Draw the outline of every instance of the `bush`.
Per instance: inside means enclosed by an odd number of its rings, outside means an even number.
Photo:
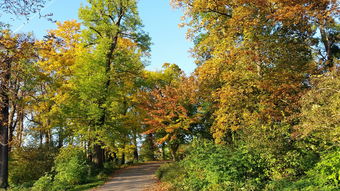
[[[259,155],[242,147],[233,149],[224,146],[216,145],[210,142],[195,142],[192,146],[192,150],[184,160],[178,163],[168,164],[163,166],[158,170],[157,175],[162,179],[160,180],[171,182],[174,187],[181,190],[215,190],[213,191],[221,190],[221,191],[233,189],[237,190],[242,189],[249,190],[253,190],[257,188],[262,188],[268,179],[268,178],[265,174],[266,167],[265,163],[261,159]]]
[[[38,181],[37,180],[34,184],[32,188],[32,191],[42,191],[51,190],[51,189],[53,185],[53,181],[52,176],[47,174],[48,175],[42,176]]]
[[[39,147],[41,148],[33,147],[24,147],[18,148],[13,149],[10,156],[9,173],[9,180],[10,184],[15,186],[19,185],[23,185],[29,187],[33,185],[34,181],[38,180],[43,175],[51,170],[56,153],[56,149],[49,147]]]
[[[171,163],[166,163],[160,166],[156,172],[156,175],[158,179],[164,182],[173,182],[177,179],[181,179],[179,178],[181,174],[184,174],[183,169],[179,164],[178,162],[173,162]]]
[[[340,165],[340,153],[339,149],[334,151],[333,151],[323,155],[321,159],[315,166],[315,167],[306,172],[306,175],[301,178],[297,181],[293,182],[285,179],[278,181],[274,181],[267,185],[266,190],[273,190],[294,191],[298,191],[302,190],[311,191],[318,190],[329,191],[338,190],[340,181],[340,171],[339,173]]]
[[[63,148],[61,149],[59,154],[56,158],[55,163],[55,170],[56,174],[54,178],[54,185],[56,190],[60,190],[64,189],[73,185],[76,185],[85,182],[88,174],[89,167],[85,154],[80,148],[74,147],[66,147],[68,148]]]

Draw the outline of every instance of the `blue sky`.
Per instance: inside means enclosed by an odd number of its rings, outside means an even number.
[[[139,13],[145,27],[145,31],[148,32],[152,39],[152,49],[150,61],[150,65],[146,69],[153,70],[157,70],[161,69],[162,64],[166,62],[178,64],[188,75],[195,70],[195,65],[193,59],[190,55],[189,50],[193,46],[191,42],[185,38],[186,29],[178,27],[182,13],[180,10],[176,10],[171,7],[168,0],[139,0],[138,7],[139,5]],[[53,13],[53,19],[60,21],[70,20],[78,18],[78,9],[81,3],[85,3],[87,0],[51,0],[46,6],[42,13]],[[37,16],[33,16],[28,23],[24,24],[24,21],[11,21],[12,29],[16,32],[33,32],[38,39],[45,35],[47,30],[55,28],[55,24],[49,22],[45,19],[41,19]]]

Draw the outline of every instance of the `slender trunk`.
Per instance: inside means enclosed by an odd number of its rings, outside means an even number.
[[[45,134],[45,145],[50,145],[51,142],[50,137],[51,139],[50,133],[48,130]]]
[[[39,133],[39,147],[41,148],[43,144],[43,133],[41,130]]]
[[[336,64],[334,62],[334,57],[331,47],[332,49],[332,43],[329,39],[329,36],[326,31],[323,25],[322,26],[321,24],[320,29],[321,40],[324,46],[326,55],[326,59],[325,66],[329,68],[330,71],[336,71]]]
[[[16,107],[12,101],[10,101],[9,116],[8,122],[9,126],[8,124],[9,132],[8,138],[9,146],[9,153],[11,150],[11,148],[13,144],[13,134],[15,129],[16,123],[17,122],[13,122],[18,120],[14,120],[14,118],[16,111]]]
[[[165,143],[162,143],[162,160],[166,160],[165,147],[166,146]]]
[[[178,158],[177,151],[179,147],[179,144],[175,143],[171,143],[173,144],[170,144],[170,149],[173,161],[178,161]]]
[[[56,147],[61,148],[63,147],[63,140],[64,142],[63,135],[63,130],[61,127],[58,132],[58,146]],[[86,152],[86,143],[84,143],[84,146]]]
[[[138,161],[137,162],[139,161],[139,157],[137,148],[135,148],[134,151],[133,155],[134,153],[134,161]]]
[[[118,159],[116,151],[115,153],[114,151],[113,156],[115,164],[119,165],[118,164]]]
[[[121,165],[125,164],[125,152],[122,153],[121,161]]]
[[[21,147],[22,143],[23,132],[24,128],[24,113],[23,108],[20,108],[18,112],[18,117],[17,122],[18,120],[17,136],[17,142],[18,140],[17,146],[20,147]]]
[[[137,139],[137,135],[136,134],[138,133],[134,132],[133,135],[133,142],[135,147],[134,151],[133,155],[134,153],[134,161],[137,161],[137,163],[139,159],[138,150]]]

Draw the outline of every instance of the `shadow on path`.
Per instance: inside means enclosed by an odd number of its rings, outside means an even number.
[[[142,191],[156,182],[157,180],[154,174],[161,164],[165,163],[163,162],[150,162],[138,166],[134,166],[126,168],[121,170],[111,178],[102,186],[91,190],[92,191]]]

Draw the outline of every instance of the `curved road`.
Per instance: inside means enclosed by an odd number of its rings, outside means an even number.
[[[91,190],[93,191],[143,191],[148,190],[147,188],[153,185],[157,180],[155,176],[155,172],[163,162],[148,162],[150,163],[146,163],[136,166],[129,167],[125,169],[121,169],[103,185],[94,189]]]

